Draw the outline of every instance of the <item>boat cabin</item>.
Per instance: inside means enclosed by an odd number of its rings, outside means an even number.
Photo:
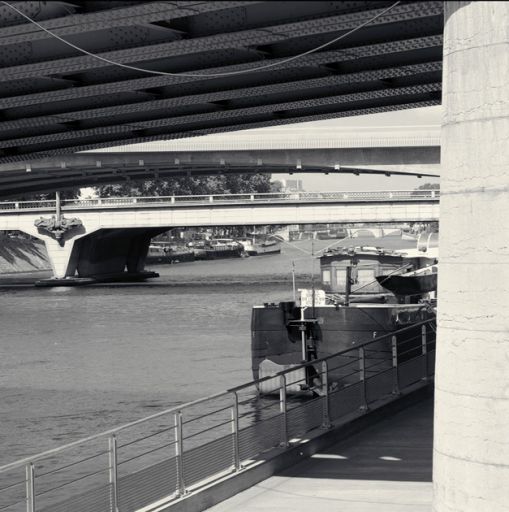
[[[409,257],[405,254],[393,251],[388,251],[375,247],[357,247],[336,249],[329,251],[320,258],[321,277],[322,287],[326,292],[343,294],[346,290],[347,281],[347,267],[351,267],[351,294],[379,294],[388,292],[376,281],[376,276],[411,271],[419,268],[419,257]]]

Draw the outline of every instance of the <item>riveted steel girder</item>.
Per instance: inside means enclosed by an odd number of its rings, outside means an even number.
[[[356,115],[439,104],[441,88],[440,80],[443,19],[443,2],[402,1],[391,7],[391,1],[241,2],[202,1],[166,2],[151,1],[108,3],[77,1],[69,3],[12,2],[61,37],[114,61],[148,69],[175,72],[176,76],[164,76],[123,69],[75,51],[11,12],[0,23],[0,145],[0,162],[15,162],[95,148],[216,133],[226,131]],[[342,34],[345,38],[325,48],[321,46]],[[369,21],[352,35],[348,32]],[[9,9],[3,5],[0,16]]]
[[[299,109],[313,109],[324,106],[331,106],[336,110],[341,111],[340,107],[353,103],[369,100],[396,97],[417,96],[427,93],[434,92],[440,93],[442,83],[431,83],[406,87],[386,89],[351,94],[308,99],[299,101],[262,105],[254,107],[186,116],[172,117],[139,122],[131,122],[125,125],[112,125],[85,130],[77,130],[68,132],[21,138],[1,141],[4,148],[23,145],[38,144],[87,137],[96,135],[130,133],[139,129],[159,127],[174,127],[213,120],[222,120],[234,117],[247,117],[264,113],[271,113]]]
[[[352,29],[380,13],[384,9],[372,9],[344,15],[331,16],[300,22],[269,26],[263,29],[248,30],[153,45],[101,53],[100,56],[121,63],[137,63],[171,57],[208,52],[215,50],[230,50],[234,48],[248,48],[253,46],[273,44],[291,39],[321,34],[335,33]],[[76,73],[84,70],[108,67],[108,63],[87,55],[53,60],[47,62],[8,67],[0,70],[0,81],[28,79],[35,76],[48,76],[56,74]],[[427,16],[441,15],[442,9],[441,2],[414,2],[416,3],[398,5],[390,12],[373,21],[373,24],[385,24],[410,20]]]
[[[421,83],[426,82],[426,74],[441,73],[443,62],[439,61],[363,72],[327,76],[319,78],[305,80],[284,82],[275,84],[236,89],[157,100],[119,105],[111,107],[83,110],[62,114],[50,115],[0,122],[0,138],[3,132],[15,129],[55,125],[72,121],[106,118],[111,122],[113,117],[128,114],[146,113],[148,118],[155,111],[190,105],[196,105],[228,100],[232,100],[249,97],[256,103],[259,97],[264,96],[258,101],[270,103],[269,96],[286,92],[295,94],[299,92],[305,93],[312,89],[319,90],[347,84],[370,83],[406,77],[417,76]],[[119,117],[119,123],[124,121]]]
[[[0,109],[7,109],[41,103],[66,101],[78,98],[84,98],[112,94],[117,94],[128,91],[140,90],[197,82],[208,82],[213,81],[214,77],[162,76],[149,76],[143,78],[110,82],[102,84],[72,88],[62,90],[0,98]],[[399,40],[332,51],[325,51],[308,55],[291,62],[285,63],[283,58],[269,60],[271,64],[278,64],[269,71],[274,73],[295,68],[299,69],[319,67],[332,63],[338,63],[361,59],[380,57],[392,54],[406,54],[410,52],[435,48],[441,51],[442,35],[433,35],[409,39]],[[263,78],[265,73],[256,71],[257,64],[250,62],[248,63],[202,69],[203,74],[211,74],[230,73],[255,69],[249,76],[259,75]]]
[[[189,16],[253,4],[255,2],[243,1],[210,1],[206,2],[184,1],[177,5],[166,2],[155,2],[141,3],[109,10],[102,10],[98,12],[71,15],[45,21],[41,25],[62,37],[118,27],[126,27],[163,20],[176,19]],[[52,37],[30,24],[4,27],[0,28],[0,46],[11,44],[36,41]]]

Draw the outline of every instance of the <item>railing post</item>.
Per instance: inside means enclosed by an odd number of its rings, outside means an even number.
[[[183,453],[184,455],[183,429],[182,412],[178,410],[175,415],[176,435],[176,448],[177,470],[177,490],[179,495],[183,496],[186,492],[184,476],[184,469],[183,464],[184,458]]]
[[[33,463],[28,463],[26,466],[26,508],[27,512],[35,512],[35,468]]]
[[[175,202],[175,196],[171,196],[170,201],[173,205]]]
[[[15,209],[19,209],[19,202],[15,202]]]
[[[254,201],[254,194],[251,194],[250,197],[250,201]]]
[[[233,445],[234,463],[234,467],[235,471],[239,471],[241,468],[240,454],[239,441],[239,405],[237,392],[233,392],[233,398],[234,402],[231,410],[232,414],[232,429]]]
[[[423,361],[423,370],[424,374],[423,381],[427,381],[428,379],[428,372],[427,349],[427,334],[426,325],[422,325],[421,330],[422,353]]]
[[[111,508],[112,512],[119,512],[118,504],[117,467],[118,467],[117,458],[117,442],[116,435],[114,434],[109,437],[108,441],[109,449],[109,476],[111,503]]]
[[[392,395],[399,395],[400,391],[399,389],[398,366],[397,342],[397,337],[392,335],[391,339],[392,355],[393,379],[393,386]]]
[[[282,424],[281,428],[282,432],[282,439],[280,445],[284,447],[289,447],[288,436],[287,399],[286,394],[286,380],[285,375],[280,375],[280,411],[282,415]]]
[[[102,198],[97,198],[97,204],[98,206],[102,205]]]
[[[211,202],[213,202],[213,197],[211,194],[209,197],[209,202],[213,203]]]
[[[323,401],[323,406],[322,429],[330,429],[331,427],[329,408],[330,408],[329,397],[328,369],[327,361],[322,361],[322,379],[321,377],[322,384],[322,390],[324,390]]]
[[[362,346],[359,350],[359,375],[361,383],[361,405],[360,407],[361,411],[367,411],[368,409],[366,386],[365,354],[365,350]]]

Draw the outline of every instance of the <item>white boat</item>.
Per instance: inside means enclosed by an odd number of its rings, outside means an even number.
[[[251,256],[273,254],[279,254],[281,251],[281,245],[280,241],[270,236],[259,234],[254,234],[254,233],[243,239],[238,240],[242,245],[246,253]]]

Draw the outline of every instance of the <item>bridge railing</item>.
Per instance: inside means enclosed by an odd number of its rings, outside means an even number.
[[[61,204],[64,209],[115,208],[129,207],[172,206],[181,206],[193,204],[208,204],[212,203],[221,204],[270,203],[328,201],[338,202],[377,201],[405,201],[438,200],[440,195],[438,190],[394,190],[392,191],[359,191],[291,192],[197,195],[170,196],[130,197],[117,197],[82,199],[71,199],[63,200]],[[57,207],[55,200],[42,200],[38,201],[22,201],[0,202],[0,211],[25,210],[53,210]]]
[[[435,341],[435,322],[433,318],[367,341],[327,357],[313,361],[196,401],[166,410],[122,426],[10,464],[0,467],[0,510],[8,512],[111,512],[131,512],[159,501],[170,502],[202,486],[227,475],[236,473],[256,462],[266,451],[276,447],[290,447],[297,444],[316,428],[328,428],[335,423],[343,423],[398,397],[400,393],[426,385],[434,373]]]

